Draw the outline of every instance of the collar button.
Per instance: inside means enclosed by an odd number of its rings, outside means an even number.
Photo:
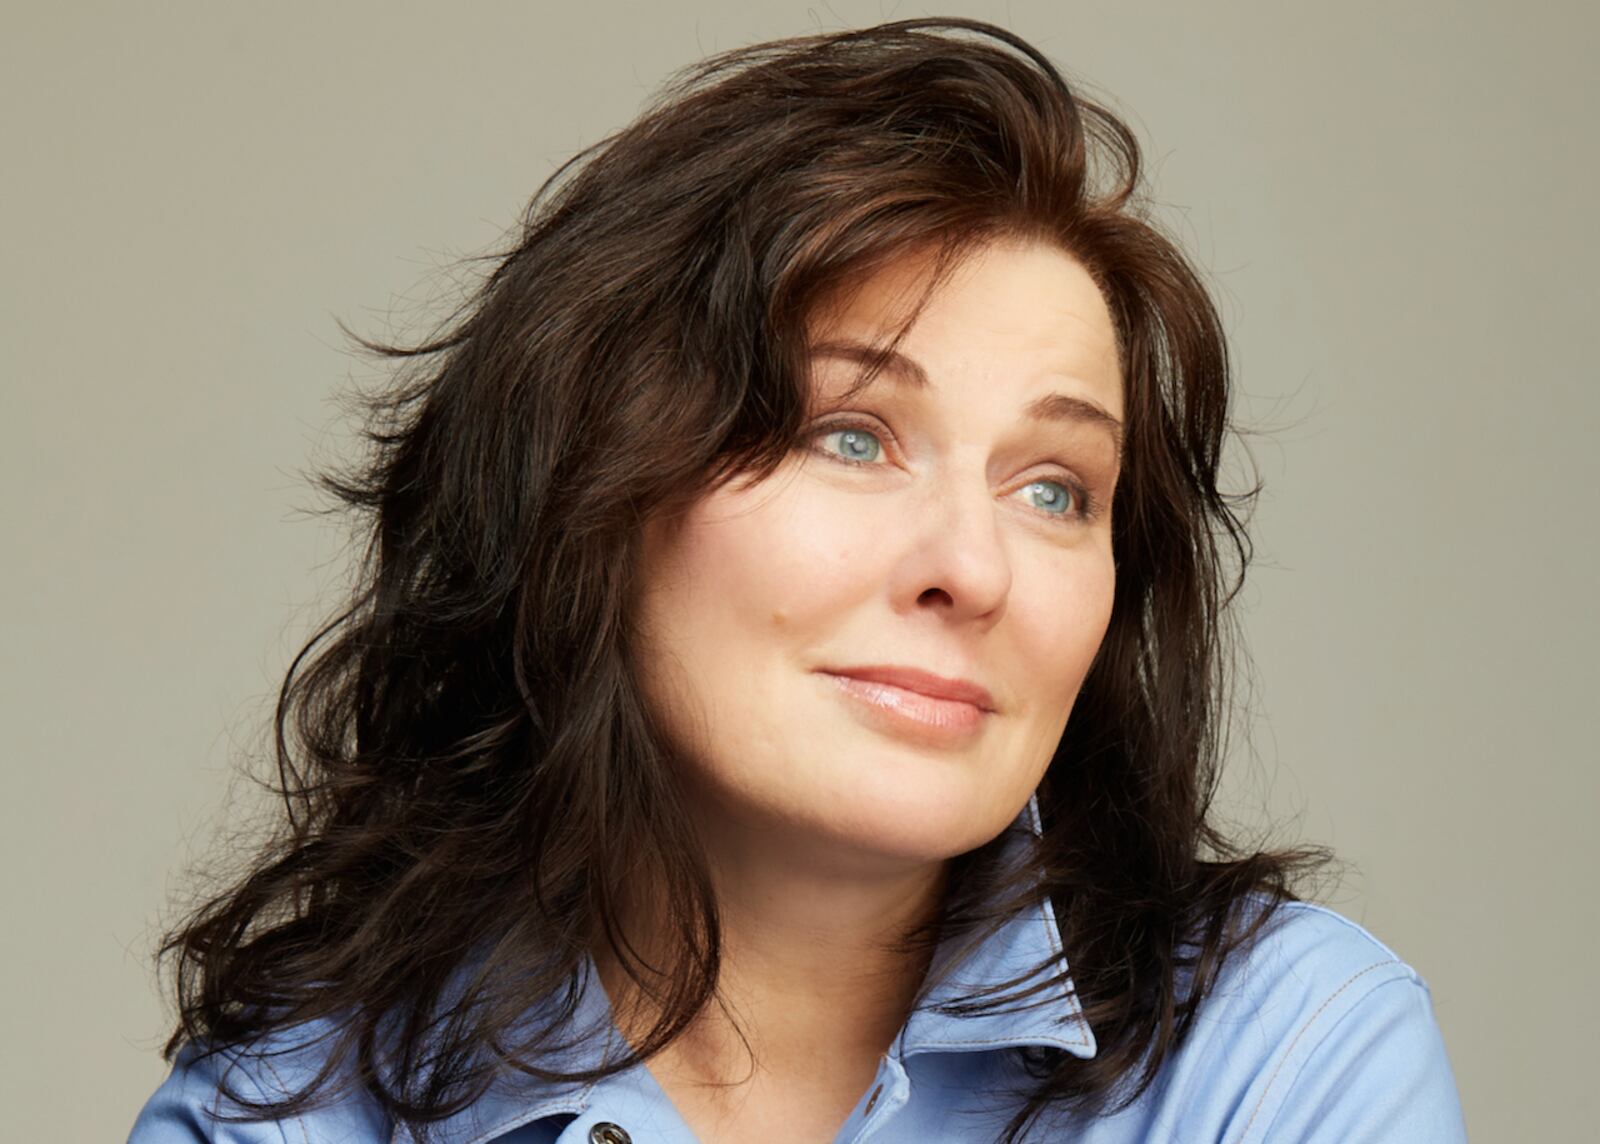
[[[595,1124],[590,1128],[587,1137],[589,1144],[632,1144],[631,1137],[622,1127],[614,1123],[602,1121]]]

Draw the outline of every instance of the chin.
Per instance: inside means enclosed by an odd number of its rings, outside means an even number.
[[[941,781],[941,775],[927,774],[918,781],[873,785],[855,790],[845,797],[850,813],[842,820],[831,824],[834,833],[847,837],[857,848],[906,861],[925,862],[946,860],[980,847],[1002,832],[1015,817],[1016,808],[994,803],[993,792],[975,792],[970,781]],[[1027,801],[1024,793],[1017,804]]]

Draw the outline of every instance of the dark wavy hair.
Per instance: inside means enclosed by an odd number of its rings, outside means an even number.
[[[917,248],[939,252],[925,298],[977,244],[1004,237],[1050,242],[1080,261],[1100,286],[1114,321],[1126,390],[1126,437],[1113,521],[1115,601],[1107,632],[1038,792],[1044,831],[1034,862],[1001,869],[995,842],[958,859],[942,917],[906,945],[983,932],[1046,893],[1058,911],[1072,977],[1100,1049],[1092,1059],[1034,1050],[1023,1063],[1036,1083],[1005,1132],[1010,1142],[1047,1109],[1107,1111],[1134,1099],[1180,1043],[1225,960],[1240,951],[1327,851],[1239,849],[1212,820],[1212,799],[1227,733],[1233,601],[1251,555],[1241,511],[1261,489],[1218,490],[1230,388],[1225,331],[1199,274],[1151,219],[1135,137],[1112,112],[1074,92],[1044,55],[1010,32],[975,20],[925,19],[764,43],[718,54],[680,73],[634,123],[574,156],[538,189],[511,246],[428,341],[402,346],[345,334],[396,368],[392,382],[362,396],[368,450],[353,468],[316,475],[365,542],[351,596],[295,657],[276,699],[277,831],[246,869],[162,936],[158,964],[174,959],[179,1021],[164,1049],[169,1060],[188,1039],[215,1051],[315,1021],[337,1030],[337,1045],[314,1083],[274,1104],[231,1095],[256,1116],[282,1116],[358,1084],[416,1134],[480,1096],[503,1067],[550,1079],[596,1079],[658,1052],[715,996],[720,956],[716,904],[663,737],[634,678],[636,559],[644,520],[680,510],[733,476],[768,477],[800,443],[807,403],[807,317],[824,293]],[[632,1055],[582,1074],[540,1067],[568,1029],[582,960],[604,940],[620,951],[618,892],[641,861],[659,872],[680,952],[655,974],[625,956],[622,965],[662,1001],[660,1021]],[[529,997],[565,998],[530,1027]]]

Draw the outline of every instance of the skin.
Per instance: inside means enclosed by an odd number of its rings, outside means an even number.
[[[899,348],[926,371],[925,390],[881,375],[873,386],[838,405],[861,364],[832,354],[812,356],[812,437],[766,482],[722,487],[677,521],[649,521],[644,540],[641,678],[677,749],[723,911],[725,1012],[713,1007],[647,1067],[701,1139],[831,1139],[872,1081],[879,1059],[903,1024],[926,966],[882,950],[883,943],[939,907],[949,859],[992,840],[1014,819],[1041,779],[1108,626],[1114,590],[1110,505],[1120,466],[1114,435],[1090,424],[1027,420],[1023,406],[1051,391],[1085,399],[1122,421],[1123,389],[1109,310],[1085,268],[1055,246],[1010,240],[978,249],[932,299]],[[987,686],[996,705],[971,740],[952,748],[887,727],[818,668],[901,663]],[[809,324],[813,346],[843,340],[884,344],[914,301],[930,263],[910,254],[816,309]],[[649,1010],[609,959],[600,973],[624,1029]],[[641,905],[628,923],[647,948],[653,923]],[[1081,519],[1075,480],[1100,508]],[[845,438],[841,418],[868,435]],[[750,1038],[747,1052],[728,1017]]]

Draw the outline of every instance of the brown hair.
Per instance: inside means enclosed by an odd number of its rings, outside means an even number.
[[[282,827],[246,873],[167,933],[159,957],[175,956],[179,1023],[165,1047],[237,1045],[314,1020],[334,1022],[349,1075],[417,1133],[481,1095],[498,1067],[587,1079],[634,1065],[637,1055],[585,1074],[539,1068],[571,1018],[571,987],[594,934],[615,935],[618,885],[641,858],[661,871],[682,949],[666,976],[664,1015],[638,1055],[658,1052],[715,996],[719,957],[715,903],[661,737],[630,668],[637,543],[644,518],[681,508],[733,474],[768,476],[798,444],[806,403],[806,316],[823,293],[919,246],[940,251],[933,288],[974,244],[1003,235],[1051,241],[1080,261],[1100,284],[1116,326],[1126,388],[1126,439],[1113,520],[1116,606],[1039,793],[1045,834],[1031,878],[1001,877],[988,847],[961,858],[939,933],[979,933],[1037,894],[1049,894],[1060,916],[1071,973],[1100,1049],[1092,1059],[1036,1052],[1025,1061],[1038,1083],[1006,1132],[1010,1140],[1047,1107],[1100,1111],[1134,1098],[1179,1043],[1218,971],[1325,852],[1236,850],[1208,817],[1228,714],[1229,617],[1251,553],[1239,509],[1257,494],[1218,491],[1229,396],[1228,354],[1218,314],[1196,270],[1150,220],[1135,138],[1111,112],[1075,93],[1048,59],[1014,34],[978,21],[933,18],[766,43],[722,53],[680,73],[637,121],[571,159],[535,193],[516,241],[434,339],[407,347],[353,339],[402,365],[394,385],[367,397],[369,453],[353,471],[316,478],[356,518],[366,545],[352,599],[297,655],[279,692],[275,724]],[[289,1101],[248,1106],[278,1116],[335,1087],[331,1068]],[[531,996],[568,998],[531,1029],[523,1023]]]

